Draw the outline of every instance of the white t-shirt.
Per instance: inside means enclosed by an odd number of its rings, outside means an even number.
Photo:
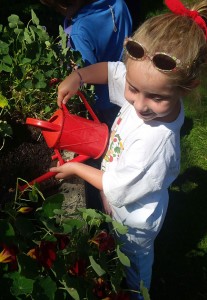
[[[110,101],[122,107],[112,127],[108,150],[103,160],[101,169],[104,171],[103,178],[103,191],[111,207],[115,219],[132,228],[144,230],[147,229],[148,234],[157,234],[163,221],[167,209],[168,201],[168,188],[175,179],[179,173],[180,165],[180,129],[184,120],[184,109],[181,101],[181,110],[179,116],[174,122],[168,123],[164,123],[153,120],[146,123],[138,117],[133,106],[128,103],[124,97],[125,79],[126,71],[125,64],[118,62],[110,62],[108,65],[108,78]]]

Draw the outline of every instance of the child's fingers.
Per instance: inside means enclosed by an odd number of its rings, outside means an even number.
[[[59,167],[51,167],[50,170],[50,172],[55,172],[56,173],[60,172]]]

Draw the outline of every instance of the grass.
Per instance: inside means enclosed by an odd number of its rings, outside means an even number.
[[[186,114],[186,119],[181,132],[181,173],[170,189],[170,198],[168,212],[162,229],[155,243],[155,260],[153,274],[151,294],[152,300],[200,300],[207,299],[207,199],[206,195],[207,177],[207,121],[206,117],[207,109],[207,98],[205,94],[205,89],[200,89],[202,102],[196,101],[193,97],[186,99],[184,103]]]

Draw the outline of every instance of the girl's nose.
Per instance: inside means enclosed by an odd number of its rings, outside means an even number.
[[[137,96],[133,104],[134,107],[136,111],[143,112],[147,111],[148,110],[147,101],[145,97],[141,94],[137,95]]]

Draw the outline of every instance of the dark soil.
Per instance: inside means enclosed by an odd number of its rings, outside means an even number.
[[[7,138],[5,145],[0,152],[0,204],[6,200],[5,197],[7,197],[8,191],[15,189],[17,182],[17,178],[20,178],[29,182],[30,181],[42,175],[47,172],[52,162],[51,156],[53,153],[53,149],[49,149],[42,135],[40,130],[33,127],[23,124],[14,122],[12,125],[13,133],[12,138]],[[43,188],[44,188],[51,183],[43,183]],[[22,185],[26,184],[22,181],[18,182]],[[52,180],[55,181],[54,177]]]

